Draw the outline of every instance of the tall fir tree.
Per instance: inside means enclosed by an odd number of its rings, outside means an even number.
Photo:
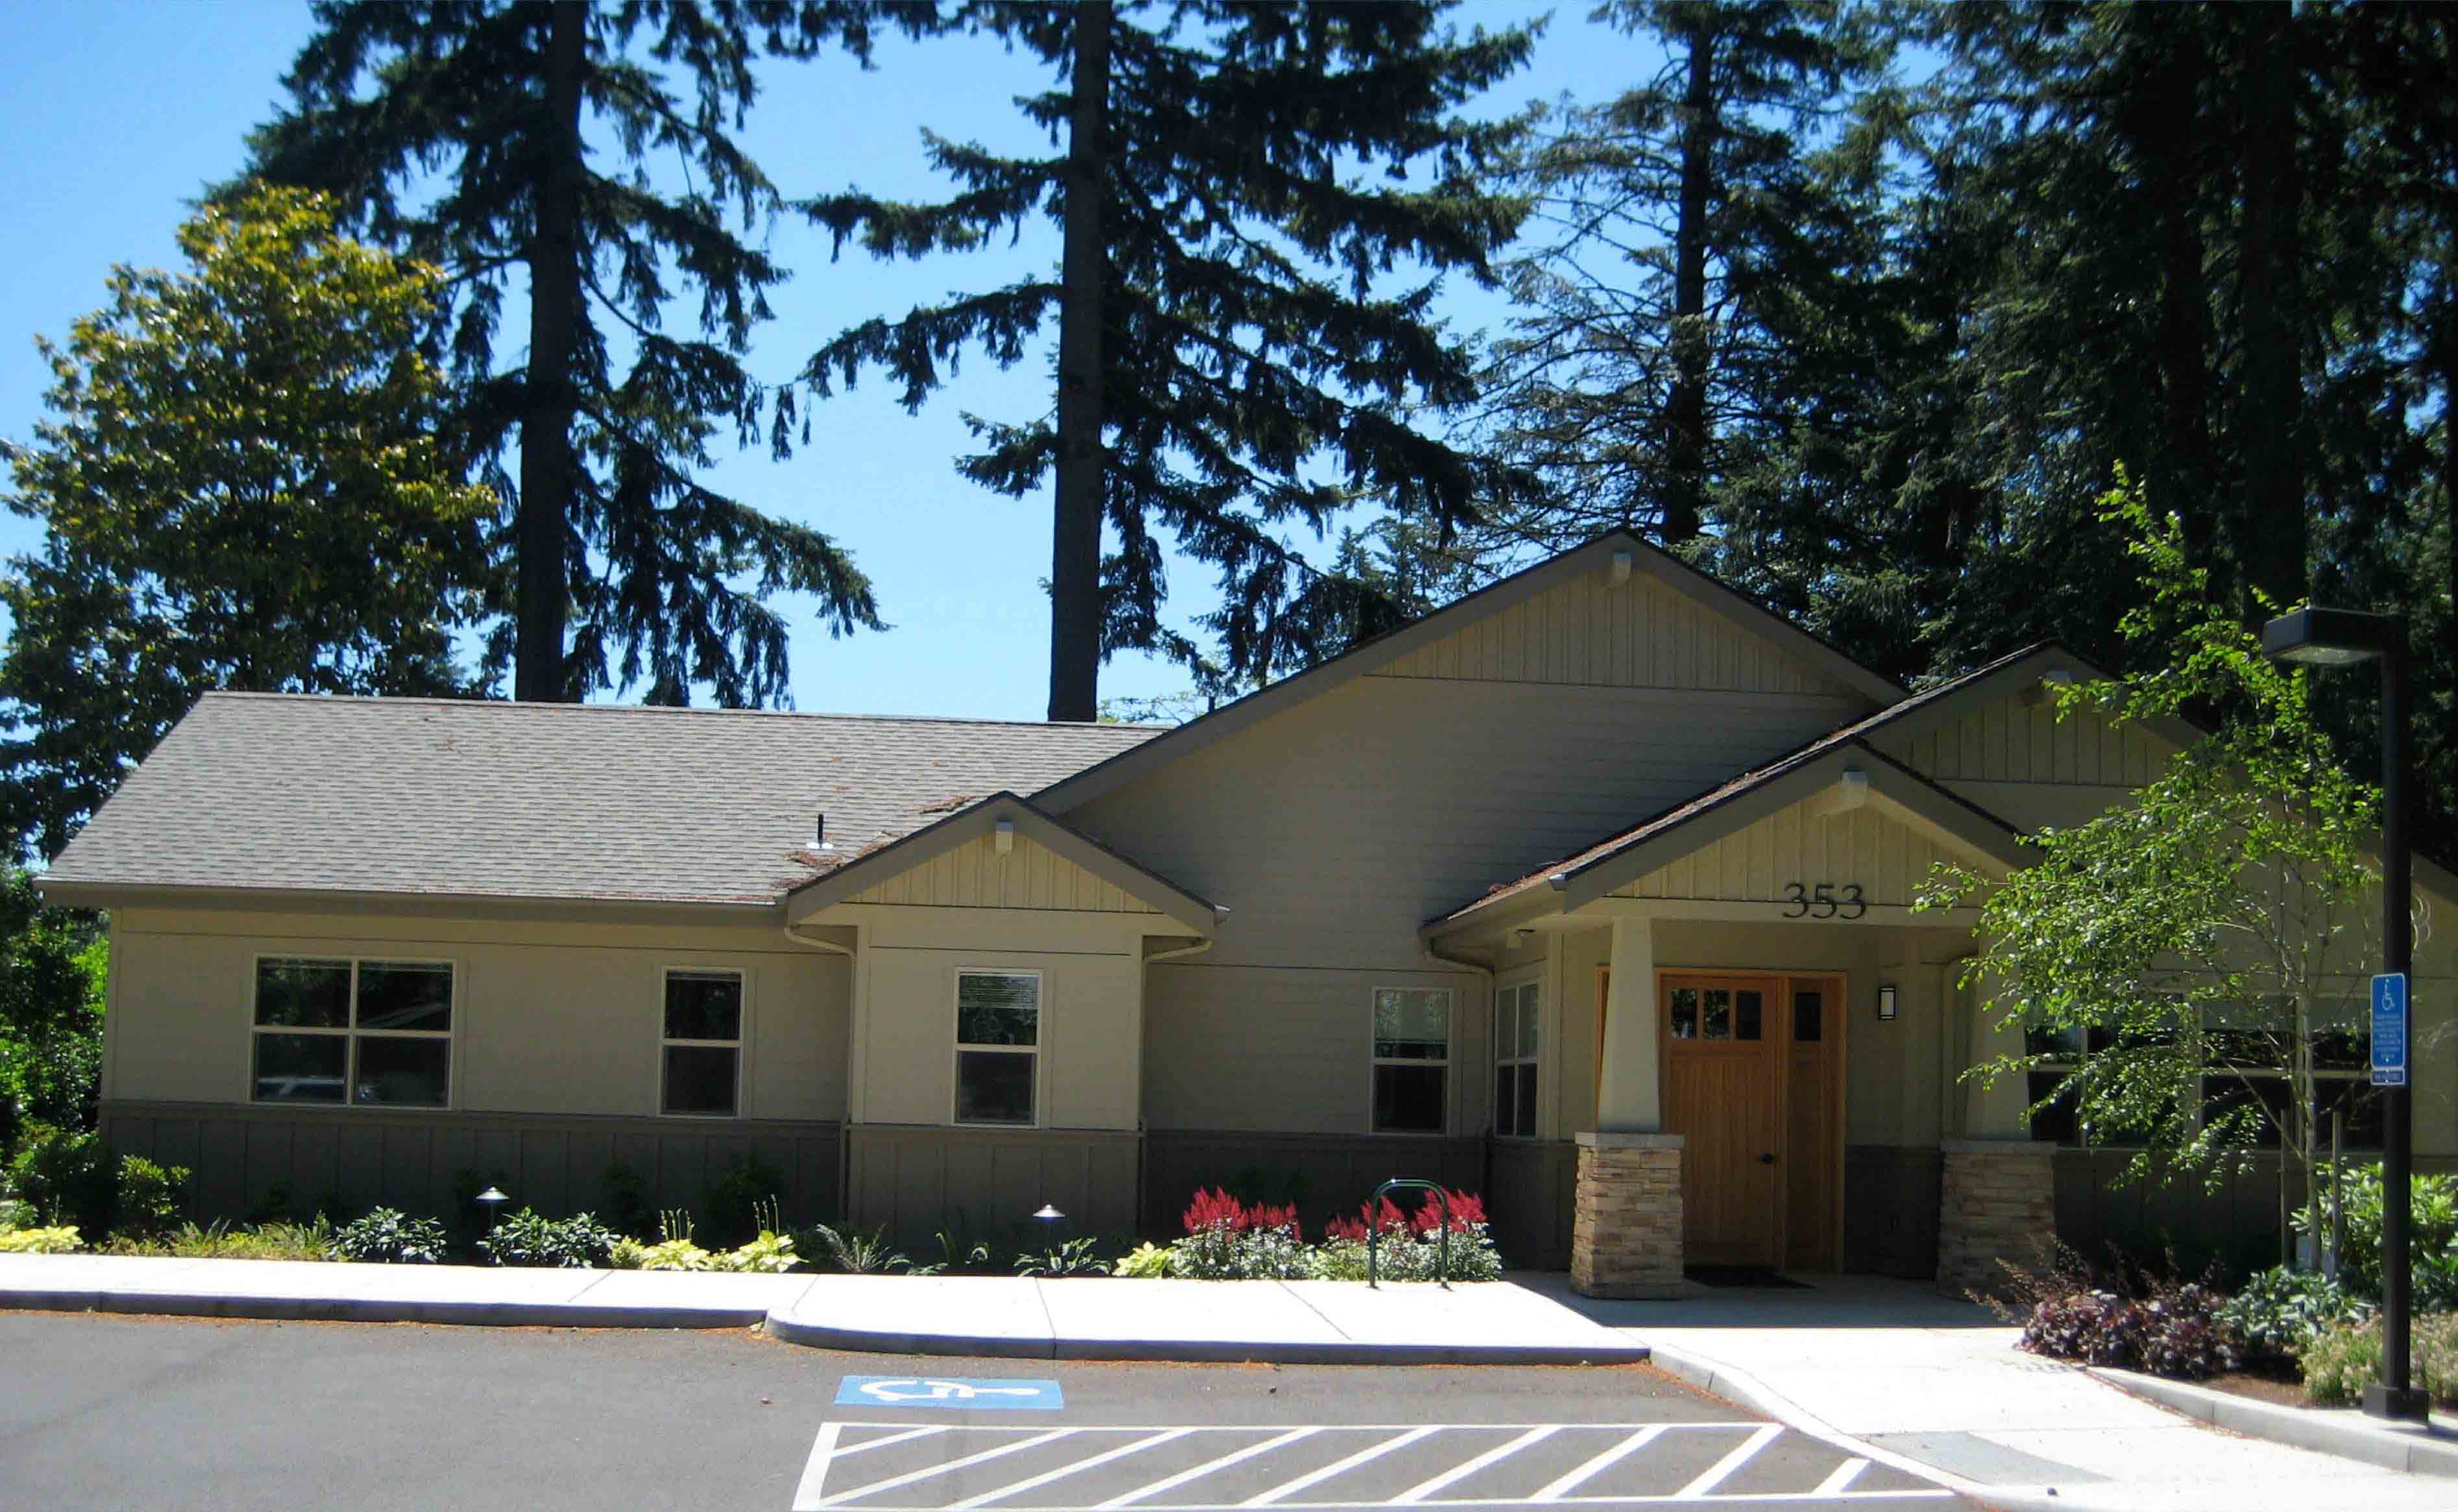
[[[828,536],[715,493],[697,479],[729,423],[745,442],[759,434],[765,395],[741,360],[784,270],[744,236],[782,204],[776,187],[733,138],[756,94],[755,62],[763,54],[805,57],[833,43],[866,56],[872,23],[884,13],[925,28],[929,9],[782,0],[319,0],[316,32],[288,74],[289,107],[254,136],[258,175],[338,194],[368,233],[446,267],[455,295],[450,348],[474,451],[499,460],[517,436],[517,475],[498,466],[497,486],[516,501],[504,542],[514,564],[510,626],[493,649],[510,657],[517,698],[562,702],[600,688],[641,688],[649,702],[685,704],[702,687],[726,706],[780,702],[787,686],[787,625],[767,600],[778,590],[813,594],[832,635],[879,624],[870,583]],[[526,332],[515,363],[496,352],[504,299],[519,280],[526,295]],[[651,154],[679,158],[690,187],[665,193],[645,171]],[[668,330],[669,305],[697,297],[696,331]]]
[[[969,478],[1013,496],[1054,481],[1050,718],[1094,719],[1100,661],[1119,648],[1159,648],[1219,686],[1239,686],[1316,657],[1354,626],[1380,619],[1377,585],[1308,563],[1281,535],[1300,523],[1320,533],[1361,496],[1444,535],[1478,517],[1480,500],[1507,481],[1480,459],[1416,428],[1415,412],[1455,410],[1473,397],[1475,363],[1429,312],[1438,278],[1448,271],[1489,283],[1492,258],[1515,232],[1522,207],[1484,182],[1512,127],[1462,120],[1457,110],[1525,61],[1528,32],[1454,33],[1444,4],[1406,0],[1267,5],[1093,0],[1081,5],[978,3],[952,17],[1043,62],[1056,84],[1022,106],[1054,142],[1050,156],[1018,158],[929,137],[930,159],[959,189],[940,204],[893,203],[850,191],[806,207],[838,239],[886,259],[965,250],[1045,216],[1061,229],[1056,270],[846,330],[813,354],[804,376],[819,394],[883,368],[915,409],[945,384],[959,352],[977,346],[1004,366],[1022,361],[1052,321],[1058,328],[1054,406],[1041,417],[977,426],[988,446],[959,465]],[[1165,542],[1217,570],[1224,599],[1206,643],[1163,622]]]

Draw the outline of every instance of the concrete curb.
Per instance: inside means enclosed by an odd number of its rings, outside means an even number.
[[[2087,1373],[2127,1393],[2228,1431],[2409,1474],[2458,1477],[2458,1434],[2376,1425],[2348,1412],[2282,1406],[2188,1383],[2114,1368],[2085,1367]]]
[[[854,1353],[1116,1362],[1515,1366],[1610,1365],[1647,1362],[1654,1351],[1641,1344],[1602,1343],[1593,1346],[1424,1345],[1370,1342],[1198,1339],[1095,1339],[1017,1334],[969,1335],[874,1330],[807,1322],[779,1311],[768,1314],[767,1333],[780,1340],[808,1347]]]
[[[291,1296],[243,1296],[116,1291],[12,1289],[0,1292],[0,1309],[10,1310],[270,1320],[509,1327],[557,1327],[644,1330],[748,1328],[762,1323],[769,1315],[764,1308],[690,1307],[686,1308],[553,1303]]]

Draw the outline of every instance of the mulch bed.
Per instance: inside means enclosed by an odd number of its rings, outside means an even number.
[[[2244,1373],[2227,1373],[2213,1376],[2199,1383],[2213,1389],[2278,1405],[2299,1408],[2312,1407],[2301,1382]]]

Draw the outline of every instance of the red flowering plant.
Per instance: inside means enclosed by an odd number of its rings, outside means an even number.
[[[1387,1196],[1359,1210],[1358,1216],[1334,1220],[1325,1226],[1325,1242],[1314,1251],[1313,1275],[1323,1279],[1365,1279],[1368,1272],[1367,1241],[1369,1229],[1376,1238],[1375,1271],[1383,1278],[1396,1280],[1494,1280],[1501,1276],[1501,1260],[1489,1238],[1486,1209],[1478,1195],[1445,1189],[1449,1214],[1448,1257],[1446,1269],[1443,1248],[1444,1202],[1429,1193],[1415,1213],[1406,1214]]]
[[[1198,1189],[1183,1216],[1186,1236],[1172,1247],[1171,1274],[1199,1279],[1293,1279],[1309,1273],[1301,1225],[1294,1206],[1245,1205],[1222,1189]]]

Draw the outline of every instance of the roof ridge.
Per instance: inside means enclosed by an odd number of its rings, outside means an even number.
[[[415,695],[365,695],[225,689],[210,689],[199,700],[279,701],[309,704],[384,706],[422,706],[648,715],[763,716],[789,719],[948,724],[975,724],[1009,728],[1114,730],[1158,734],[1177,726],[1107,722],[1006,720],[978,716],[895,714],[770,708],[734,708],[608,703],[573,703]]]

